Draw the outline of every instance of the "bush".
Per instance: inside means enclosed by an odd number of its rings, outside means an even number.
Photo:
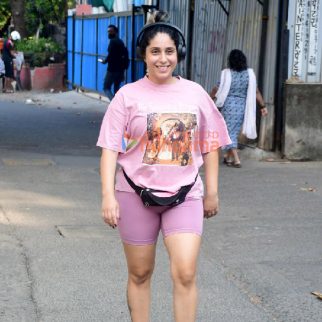
[[[64,51],[60,45],[50,39],[42,38],[37,39],[32,37],[21,40],[21,41],[16,44],[16,49],[23,52],[25,57],[25,62],[29,64],[31,68],[32,67],[39,67],[46,66],[50,63],[56,62],[60,62],[63,60],[64,54],[63,56]]]

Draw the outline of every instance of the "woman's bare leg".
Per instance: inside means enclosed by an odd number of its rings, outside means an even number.
[[[14,79],[6,77],[5,78],[5,91],[6,91],[10,92],[14,90],[13,88],[12,83],[14,80]]]
[[[237,150],[238,149],[235,148],[231,149],[233,156],[234,160],[234,164],[240,164],[240,160],[238,155]]]
[[[174,287],[173,291],[174,295],[174,313],[176,322],[196,322],[197,299],[198,295],[196,283],[196,277],[197,261],[200,248],[201,240],[200,236],[192,233],[178,233],[166,237],[164,241],[169,254],[171,266],[171,271]]]
[[[127,293],[128,305],[132,322],[149,322],[151,294],[150,288],[151,282],[151,277],[154,269],[156,244],[150,245],[138,246],[126,244],[123,244],[127,261],[128,271],[128,284]]]

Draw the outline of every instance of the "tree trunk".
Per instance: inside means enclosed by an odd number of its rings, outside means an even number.
[[[25,9],[24,11],[25,5],[25,0],[11,0],[10,2],[12,17],[12,22],[14,26],[14,30],[17,30],[20,34],[22,38],[26,37],[27,33],[24,14],[25,16]]]

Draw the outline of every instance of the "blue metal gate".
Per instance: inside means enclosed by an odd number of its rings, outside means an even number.
[[[124,42],[128,49],[131,62],[129,68],[126,72],[125,82],[122,84],[136,80],[144,76],[144,65],[143,61],[135,58],[135,52],[131,49],[136,47],[131,45],[144,24],[144,16],[142,13],[134,15],[134,30],[132,30],[132,16],[131,12],[123,12],[119,14],[115,14],[80,16],[69,16],[67,20],[67,80],[70,88],[79,88],[99,92],[103,92],[103,84],[107,66],[99,62],[97,58],[102,58],[106,57],[109,40],[107,36],[107,28],[111,23],[119,27],[119,36]]]

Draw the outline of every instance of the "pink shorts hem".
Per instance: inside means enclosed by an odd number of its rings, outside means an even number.
[[[165,231],[163,235],[164,235],[164,239],[165,238],[171,235],[183,233],[189,233],[194,234],[201,237],[202,236],[202,232],[198,232],[194,230],[190,229],[176,229],[178,230]]]
[[[130,245],[137,246],[139,246],[152,245],[157,243],[157,239],[155,240],[150,240],[138,241],[132,240],[121,238],[123,243]]]

